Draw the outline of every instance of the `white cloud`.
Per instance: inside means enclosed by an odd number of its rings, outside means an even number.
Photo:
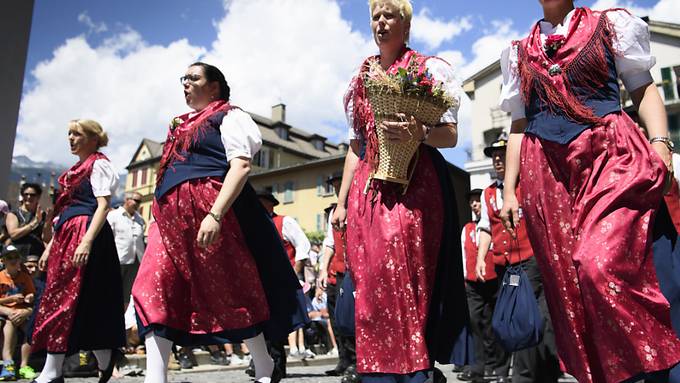
[[[638,6],[635,1],[627,0],[597,0],[592,6],[593,9],[606,9],[616,7],[621,7],[626,8],[634,14],[641,17],[648,16],[653,20],[675,23],[680,23],[680,12],[677,11],[680,7],[680,2],[677,0],[659,0],[653,7],[646,7]]]
[[[461,73],[465,79],[499,59],[502,51],[509,46],[512,41],[523,37],[523,34],[513,28],[513,24],[511,20],[495,20],[491,22],[492,26],[492,32],[483,36],[474,42],[472,46],[472,59],[466,62],[461,69]]]
[[[423,42],[428,49],[437,49],[443,43],[451,40],[462,33],[469,30],[473,27],[469,17],[464,17],[452,20],[446,22],[442,20],[431,17],[430,11],[427,7],[423,7],[418,14],[414,15],[412,20],[411,35],[411,39],[417,42]]]
[[[77,19],[81,23],[85,25],[89,28],[89,33],[98,33],[107,32],[108,28],[105,22],[95,23],[88,14],[87,11],[83,11],[83,12],[79,14]]]
[[[91,118],[100,122],[110,135],[110,146],[103,149],[121,171],[126,166],[143,136],[160,140],[164,138],[167,125],[172,116],[185,108],[178,78],[187,65],[205,50],[190,45],[184,39],[165,46],[148,46],[135,31],[127,31],[112,37],[99,46],[93,47],[81,36],[70,39],[57,49],[51,59],[41,63],[32,71],[36,85],[23,95],[21,106],[15,155],[24,154],[35,160],[50,160],[65,164],[74,163],[74,157],[69,153],[66,137],[66,127],[69,120],[77,118]]]
[[[250,111],[269,117],[272,105],[282,102],[288,104],[287,119],[295,126],[329,136],[333,140],[345,140],[347,130],[334,128],[344,121],[342,98],[352,74],[366,56],[375,53],[373,41],[352,30],[350,23],[342,18],[337,4],[330,0],[225,0],[226,16],[216,22],[217,36],[211,47],[193,46],[183,39],[165,46],[148,44],[136,31],[130,30],[115,34],[94,47],[82,36],[69,39],[56,49],[52,58],[40,63],[32,72],[34,86],[23,95],[14,155],[25,154],[36,160],[51,160],[66,164],[74,162],[66,143],[66,126],[69,120],[76,118],[92,118],[99,121],[110,134],[110,146],[104,150],[119,168],[125,168],[142,137],[163,140],[171,117],[187,110],[178,79],[188,64],[199,58],[216,65],[223,70],[231,86],[234,103]]]

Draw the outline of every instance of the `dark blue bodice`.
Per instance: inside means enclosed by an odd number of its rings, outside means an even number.
[[[226,174],[228,169],[228,165],[225,148],[222,142],[220,128],[225,112],[217,112],[208,118],[205,123],[208,124],[187,153],[182,153],[184,160],[176,160],[170,164],[166,168],[160,183],[156,186],[155,197],[157,200],[174,187],[188,180],[209,177],[218,177],[223,178]]]
[[[91,184],[89,178],[86,178],[81,184],[79,188],[73,193],[71,202],[59,216],[59,219],[55,226],[55,231],[59,229],[67,220],[76,216],[87,216],[92,217],[98,206],[96,198],[93,193]]]
[[[537,94],[541,89],[534,89],[531,96],[529,103],[525,108],[528,125],[525,132],[532,134],[546,140],[564,144],[568,143],[582,132],[593,126],[574,121],[559,113],[553,114]],[[591,109],[596,116],[603,117],[611,113],[619,112],[621,110],[618,77],[612,52],[606,49],[605,53],[609,70],[607,77],[602,79],[602,83],[595,87],[595,92],[583,86],[573,86],[570,90],[584,105]],[[575,83],[569,79],[571,84]]]

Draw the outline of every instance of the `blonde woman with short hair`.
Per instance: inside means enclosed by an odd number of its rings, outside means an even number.
[[[47,349],[47,360],[41,374],[34,382],[41,383],[63,383],[62,366],[65,356],[83,350],[93,350],[98,362],[101,383],[107,382],[111,377],[115,361],[112,351],[125,345],[122,285],[119,270],[119,263],[112,230],[106,219],[112,193],[117,186],[118,176],[111,163],[99,150],[108,143],[108,136],[96,120],[72,120],[68,127],[68,137],[71,153],[79,157],[79,161],[59,177],[59,195],[54,209],[55,215],[54,235],[39,261],[39,267],[47,273],[46,287],[41,299],[36,319],[32,345],[34,350]]]

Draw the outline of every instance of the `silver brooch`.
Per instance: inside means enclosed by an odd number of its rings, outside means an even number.
[[[548,70],[548,72],[551,76],[555,76],[558,75],[562,73],[562,70],[559,64],[552,64]]]

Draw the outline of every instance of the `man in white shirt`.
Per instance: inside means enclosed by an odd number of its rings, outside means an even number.
[[[142,198],[141,194],[134,192],[132,193],[126,193],[123,205],[109,212],[107,219],[113,231],[121,269],[121,276],[123,283],[123,293],[125,308],[128,305],[132,286],[136,276],[139,265],[145,249],[144,237],[145,227],[145,221],[137,211],[138,211]]]

